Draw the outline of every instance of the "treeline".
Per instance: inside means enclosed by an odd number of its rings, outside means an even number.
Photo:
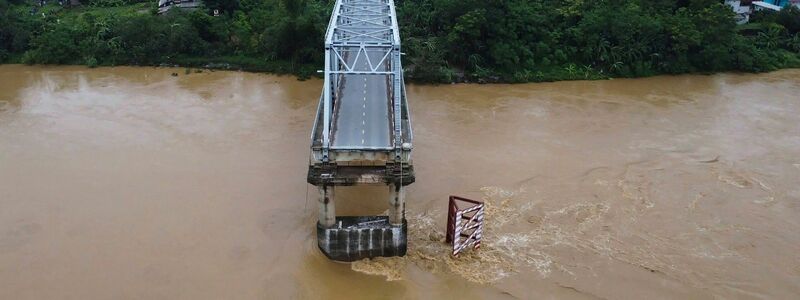
[[[784,67],[799,66],[800,40],[798,24],[800,13],[796,8],[785,9],[779,13],[757,14],[749,25],[736,26],[731,8],[718,0],[417,0],[404,0],[399,10],[408,61],[417,68],[412,69],[412,76],[432,81],[447,81],[462,77],[473,80],[531,81],[619,76],[625,77],[694,72],[739,71],[766,71]]]
[[[418,81],[439,82],[465,81],[516,82],[641,76],[695,72],[740,71],[756,72],[800,66],[800,9],[788,8],[778,12],[760,12],[752,16],[750,24],[735,25],[733,10],[717,0],[396,0],[403,41],[404,63],[409,77]],[[49,64],[128,65],[178,64],[188,66],[211,65],[309,76],[322,67],[322,43],[333,0],[204,0],[206,9],[188,12],[175,9],[162,16],[156,14],[155,0],[91,0],[76,8],[63,8],[54,3],[39,7],[29,0],[0,0],[0,61]],[[210,16],[213,8],[222,10],[219,17]]]
[[[85,64],[90,66],[105,65],[167,65],[227,67],[281,73],[292,73],[304,76],[312,75],[321,65],[321,47],[330,9],[328,1],[296,0],[206,0],[204,5],[222,10],[220,16],[214,17],[210,8],[190,11],[174,9],[163,15],[157,15],[156,0],[97,0],[83,1],[84,5],[70,8],[60,6],[52,0],[44,8],[34,4],[39,1],[15,0],[0,0],[0,60],[37,64]]]

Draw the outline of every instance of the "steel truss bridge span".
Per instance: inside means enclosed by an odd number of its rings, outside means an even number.
[[[319,188],[319,208],[318,237],[320,248],[328,257],[338,260],[352,260],[367,257],[405,255],[405,186],[414,182],[415,178],[411,156],[413,137],[401,62],[401,46],[394,0],[336,0],[325,37],[325,55],[324,82],[311,137],[311,150],[307,181]],[[336,186],[349,186],[363,184],[387,185],[389,189],[389,216],[337,217],[334,208],[334,192]]]

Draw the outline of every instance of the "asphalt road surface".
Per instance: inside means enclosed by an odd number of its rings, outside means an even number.
[[[387,75],[346,75],[343,86],[337,114],[334,116],[336,127],[333,137],[333,147],[376,148],[390,147],[390,125]],[[356,62],[355,70],[369,70],[366,58],[363,52]],[[371,63],[375,64],[380,61],[385,52],[379,51],[368,53]],[[349,64],[356,59],[356,55],[352,54],[347,59]]]

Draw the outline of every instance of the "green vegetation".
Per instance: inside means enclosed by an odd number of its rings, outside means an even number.
[[[54,3],[41,8],[23,0],[0,0],[0,60],[35,64],[85,64],[90,66],[137,65],[174,65],[238,69],[296,74],[305,77],[314,74],[321,64],[321,45],[330,9],[326,1],[262,0],[243,0],[239,1],[207,0],[206,5],[228,9],[220,16],[213,18],[208,10],[187,11],[175,9],[162,16],[156,15],[155,1],[123,0],[100,0],[84,1],[85,5],[73,8],[63,8]],[[34,14],[32,8],[38,9]]]
[[[800,53],[797,48],[800,13],[797,9],[786,9],[779,13],[757,15],[754,19],[757,29],[746,31],[738,30],[729,7],[716,0],[694,0],[684,1],[662,0],[545,0],[541,1],[519,0],[405,0],[399,9],[408,61],[413,65],[429,67],[411,69],[412,77],[433,81],[450,81],[462,76],[468,80],[533,81],[606,77],[626,77],[695,72],[739,71],[767,71],[779,68],[800,66]]]
[[[749,24],[736,26],[731,9],[717,0],[396,0],[402,34],[407,76],[416,81],[435,82],[469,81],[492,82],[515,82],[643,76],[695,72],[742,71],[757,72],[800,66],[800,10],[793,8],[776,13],[762,12],[753,15]],[[155,0],[90,0],[76,8],[63,8],[54,3],[41,8],[27,0],[0,0],[0,62],[21,62],[35,64],[84,64],[89,66],[120,65],[174,65],[238,69],[298,74],[301,78],[313,75],[322,65],[322,41],[333,1],[319,0],[205,0],[207,9],[192,11],[172,10],[164,16],[156,15]],[[216,18],[210,15],[211,8],[218,8],[223,13]]]

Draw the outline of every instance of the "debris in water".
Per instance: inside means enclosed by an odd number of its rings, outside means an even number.
[[[719,161],[720,156],[718,154],[715,158],[708,160],[703,160],[697,161],[700,163],[715,163]]]
[[[445,213],[437,210],[421,212],[408,211],[408,252],[406,256],[387,259],[364,260],[352,264],[352,270],[364,273],[384,276],[389,280],[402,280],[407,268],[418,268],[434,274],[439,273],[453,274],[475,283],[490,284],[522,272],[538,274],[541,278],[598,276],[593,265],[578,262],[582,260],[595,261],[607,259],[641,268],[680,281],[690,276],[690,267],[675,260],[674,252],[683,253],[702,259],[725,259],[737,257],[739,253],[722,244],[703,245],[692,240],[708,240],[708,234],[719,231],[742,231],[720,221],[713,224],[697,224],[701,227],[679,234],[667,235],[645,231],[631,234],[630,226],[656,206],[650,198],[651,178],[633,171],[623,173],[621,177],[604,179],[618,184],[605,187],[612,194],[568,203],[525,197],[525,190],[507,190],[496,187],[483,187],[486,225],[480,250],[466,252],[456,259],[451,254],[452,249],[445,242],[445,226],[440,217]],[[693,201],[686,206],[687,218],[697,214],[704,194],[698,193]],[[764,189],[772,188],[764,182]],[[625,231],[619,231],[616,226],[622,227]]]
[[[457,256],[466,249],[471,247],[477,250],[480,246],[482,237],[485,207],[483,203],[477,201],[455,196],[450,196],[449,200],[447,220],[447,229],[446,242],[453,245],[453,255]],[[466,203],[467,207],[463,207]]]
[[[407,217],[408,225],[409,251],[406,257],[379,258],[355,262],[350,266],[353,270],[368,274],[385,276],[389,281],[401,279],[406,267],[409,263],[433,273],[444,272],[451,272],[475,283],[492,283],[521,271],[524,266],[531,266],[544,276],[550,273],[551,259],[547,254],[532,248],[537,239],[530,233],[503,233],[503,227],[531,209],[533,205],[517,205],[512,200],[524,191],[509,191],[494,187],[482,188],[484,194],[485,216],[488,220],[484,229],[485,233],[480,251],[463,252],[457,259],[451,256],[451,249],[445,242],[444,224],[435,223],[443,213],[436,211],[418,213],[410,212]]]
[[[395,281],[403,279],[402,276],[402,272],[404,268],[405,261],[400,257],[376,257],[376,258],[360,260],[352,263],[351,268],[356,271],[370,275],[386,276],[387,281]]]

